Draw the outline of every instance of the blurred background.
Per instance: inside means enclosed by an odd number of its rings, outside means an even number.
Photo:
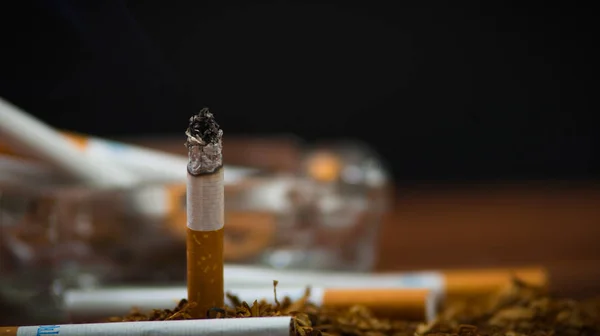
[[[215,112],[227,135],[240,134],[258,135],[292,133],[308,141],[326,138],[352,137],[370,143],[389,163],[398,183],[429,180],[566,179],[597,178],[598,164],[594,153],[589,88],[584,84],[592,61],[587,49],[592,38],[586,7],[565,4],[557,7],[542,3],[458,4],[448,1],[389,3],[378,1],[362,2],[268,1],[181,1],[167,5],[157,1],[105,1],[98,3],[35,0],[4,11],[4,15],[19,17],[20,25],[3,32],[4,50],[0,91],[4,97],[56,127],[108,137],[181,134],[190,115],[206,105]]]
[[[283,176],[308,176],[316,180],[312,192],[339,200],[336,212],[312,212],[311,208],[277,208],[277,225],[299,236],[308,231],[300,250],[320,245],[333,249],[360,252],[323,264],[302,264],[310,269],[346,265],[345,269],[377,271],[528,265],[551,267],[555,291],[572,295],[597,294],[600,281],[600,195],[597,126],[593,118],[591,86],[591,9],[581,5],[512,2],[461,4],[448,1],[421,2],[245,1],[99,1],[93,2],[39,0],[2,6],[3,24],[18,23],[0,30],[3,44],[0,67],[0,96],[55,128],[119,141],[184,156],[184,133],[189,116],[208,106],[225,132],[225,164],[256,167],[270,172],[257,183],[265,186]],[[353,190],[337,168],[374,161],[386,185]],[[57,196],[67,208],[64,223],[74,223],[73,204],[102,214],[108,194]],[[132,250],[146,251],[157,242],[148,239],[147,245],[114,250],[119,243],[103,241],[100,248],[108,259],[129,260],[123,269],[158,261],[141,261]],[[257,223],[266,217],[231,204],[229,222]],[[337,158],[312,172],[309,158],[317,147]],[[242,188],[254,190],[246,200],[265,194],[253,184],[230,188],[233,196]],[[164,265],[183,253],[181,241],[163,243],[174,248]],[[36,218],[50,218],[54,210],[36,208]],[[261,263],[276,267],[285,259],[279,254],[276,261],[260,259]],[[72,247],[82,237],[68,235],[63,245]],[[344,186],[331,190],[321,186],[334,180]],[[335,221],[342,213],[348,214],[343,226]],[[171,217],[170,223],[183,223],[184,217]],[[348,237],[368,236],[366,243]],[[63,258],[74,253],[69,249],[62,251]],[[173,281],[159,276],[152,281]],[[319,254],[310,260],[325,260]],[[132,231],[118,237],[131,237]]]

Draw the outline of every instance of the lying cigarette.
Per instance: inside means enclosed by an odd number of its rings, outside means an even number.
[[[181,169],[188,162],[186,157],[143,148],[93,137],[88,137],[65,132],[55,132],[47,126],[42,125],[46,132],[50,131],[77,148],[83,154],[74,162],[69,162],[72,166],[79,167],[78,161],[90,159],[95,160],[100,160],[113,166],[122,168],[125,174],[133,174],[142,181],[151,184],[134,187],[136,194],[132,194],[130,200],[132,210],[146,216],[158,217],[165,216],[178,220],[185,215],[185,208],[180,205],[180,201],[185,193],[185,187],[186,171]],[[78,173],[73,174],[72,168],[66,168],[67,175],[53,167],[35,160],[12,148],[5,143],[0,142],[0,153],[5,154],[0,157],[0,182],[4,184],[17,185],[46,184],[51,185],[71,183],[81,177]],[[224,172],[224,185],[234,185],[238,183],[244,178],[256,172],[253,168],[233,166],[227,166]],[[120,187],[120,183],[110,183],[109,187]],[[48,146],[61,147],[61,143]],[[54,157],[50,162],[54,162],[58,158]],[[27,125],[32,121],[24,121]],[[52,141],[48,138],[45,142]],[[29,119],[26,115],[24,120]]]
[[[182,155],[178,155],[115,141],[79,134],[72,132],[62,132],[64,137],[77,144],[81,151],[88,156],[102,158],[112,162],[116,165],[120,166],[133,173],[138,174],[144,179],[162,181],[184,181],[186,178],[186,172],[180,168],[187,164],[188,158]],[[246,167],[228,166],[223,175],[226,183],[232,184],[237,182],[256,171],[256,169]]]
[[[77,147],[67,140],[59,133],[39,120],[29,115],[0,97],[0,129],[3,140],[8,141],[14,146],[28,152],[33,156],[43,159],[76,178],[89,184],[100,187],[128,187],[138,183],[138,178],[127,171],[123,171],[109,162],[98,158],[83,157]]]
[[[185,171],[181,169],[187,161],[184,157],[148,150],[134,146],[123,146],[118,143],[98,139],[82,138],[70,133],[61,133],[6,101],[0,98],[0,132],[2,141],[9,144],[8,148],[0,148],[0,152],[8,152],[13,155],[22,156],[22,152],[51,164],[76,179],[95,187],[108,188],[127,188],[137,186],[142,182],[184,181]],[[128,201],[135,212],[154,217],[165,215],[165,205],[169,192],[161,185],[152,185],[136,189],[136,193]],[[228,181],[235,182],[251,173],[253,169],[233,168],[228,174]],[[156,206],[151,203],[162,203]]]
[[[379,317],[391,317],[400,319],[428,321],[434,318],[439,304],[439,297],[435,292],[425,289],[412,289],[390,288],[385,289],[369,288],[329,288],[317,287],[311,289],[309,298],[310,302],[325,308],[348,308],[354,305],[361,305],[367,307]],[[65,293],[64,306],[69,316],[73,320],[96,318],[127,314],[134,307],[143,311],[149,311],[153,309],[172,309],[186,294],[186,287],[148,288],[108,288],[84,291],[80,290],[70,290]],[[226,291],[251,304],[255,300],[265,300],[270,303],[275,304],[273,288],[231,289]],[[305,296],[305,288],[281,288],[277,287],[277,295],[280,301],[284,297],[288,297],[295,302]]]
[[[450,300],[488,294],[498,290],[510,283],[515,277],[529,285],[544,290],[549,288],[549,277],[545,268],[539,266],[506,268],[462,269],[430,271],[366,273],[330,272],[320,271],[279,270],[263,267],[236,265],[227,265],[224,270],[227,288],[268,287],[273,279],[277,279],[282,286],[296,286],[300,287],[316,285],[332,288],[426,288],[436,291],[446,299]]]
[[[225,287],[229,293],[237,294],[244,300],[251,301],[258,298],[272,298],[272,279],[279,279],[278,295],[282,297],[287,295],[298,297],[299,291],[307,286],[331,289],[371,291],[397,289],[429,289],[437,301],[449,301],[493,293],[510,283],[514,276],[531,286],[541,289],[547,289],[549,285],[548,273],[541,267],[502,269],[450,270],[445,271],[380,273],[371,274],[363,273],[354,273],[276,270],[253,266],[225,265],[224,270]],[[82,290],[68,290],[65,294],[65,307],[73,318],[126,314],[133,305],[142,309],[168,308],[177,304],[180,299],[186,295],[186,287],[150,288],[109,288],[86,291]],[[312,299],[318,295],[318,289],[313,289]],[[431,316],[431,308],[427,308],[426,317]],[[289,293],[287,288],[296,288]],[[436,306],[427,303],[427,307]]]
[[[255,317],[251,318],[239,318],[192,320],[123,322],[104,323],[33,326],[9,327],[0,327],[0,336],[40,336],[44,335],[77,336],[144,336],[148,335],[159,336],[287,336],[295,334],[291,317]]]
[[[188,176],[187,183],[187,277],[188,301],[197,304],[190,312],[194,318],[205,318],[210,308],[223,307],[224,291],[223,269],[224,263],[223,247],[224,215],[224,194],[222,156],[222,144],[221,140],[223,132],[208,109],[202,109],[199,114],[191,117],[189,126],[186,132],[189,161],[187,165]]]
[[[68,141],[87,157],[96,158],[120,167],[141,178],[149,181],[172,182],[185,181],[187,173],[180,168],[186,165],[188,159],[184,156],[110,140],[66,131],[55,131],[62,137],[61,141]],[[233,184],[257,171],[253,168],[228,165],[224,176],[226,184]],[[0,153],[16,157],[28,156],[12,147],[7,141],[13,142],[7,136],[7,139],[0,138]]]
[[[81,135],[73,135],[72,133],[62,132],[63,136],[74,144],[88,157],[97,157],[123,168],[147,181],[170,182],[183,182],[186,178],[186,172],[181,170],[181,166],[187,164],[187,158],[185,157],[159,151],[94,137],[85,137]],[[49,181],[61,175],[50,167],[33,160],[25,155],[14,150],[0,140],[0,154],[4,154],[3,160],[13,160],[24,161],[31,165],[35,165],[42,178]],[[257,169],[246,167],[225,165],[224,180],[226,185],[233,185],[256,172]],[[81,138],[88,140],[73,140]],[[177,165],[177,170],[172,167]]]

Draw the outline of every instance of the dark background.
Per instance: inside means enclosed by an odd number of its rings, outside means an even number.
[[[54,126],[106,137],[161,134],[182,135],[190,115],[207,105],[215,113],[226,134],[270,134],[293,133],[308,141],[343,137],[364,140],[385,157],[399,181],[446,180],[597,179],[598,164],[589,86],[593,47],[591,7],[576,5],[554,7],[546,3],[465,4],[449,1],[362,2],[282,1],[34,1],[3,4],[3,37],[0,95]]]

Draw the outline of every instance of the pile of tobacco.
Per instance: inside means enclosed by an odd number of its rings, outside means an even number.
[[[251,317],[294,316],[295,329],[298,335],[307,336],[381,336],[428,335],[433,336],[456,335],[461,336],[504,335],[511,336],[534,335],[600,335],[600,298],[586,301],[579,301],[553,298],[516,280],[511,285],[500,292],[485,298],[448,305],[439,314],[437,319],[428,323],[411,321],[380,319],[363,307],[357,306],[342,310],[332,310],[321,308],[309,302],[310,289],[302,299],[293,302],[289,298],[277,299],[275,281],[275,304],[270,304],[265,301],[254,301],[251,305],[241,301],[233,295],[228,295],[232,307],[216,308],[209,312],[209,318],[238,318]],[[191,305],[183,299],[174,310],[155,310],[147,315],[135,310],[126,317],[111,318],[109,322],[191,319],[187,311]]]

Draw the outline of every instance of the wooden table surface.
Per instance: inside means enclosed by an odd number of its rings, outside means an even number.
[[[591,182],[549,182],[498,183],[483,185],[458,185],[424,184],[397,189],[394,201],[395,205],[382,224],[380,237],[377,270],[409,270],[422,269],[494,267],[528,265],[544,265],[550,269],[553,288],[560,294],[575,296],[600,294],[600,184]],[[262,139],[243,137],[229,137],[226,144],[225,161],[231,164],[248,164],[274,169],[287,169],[293,167],[301,152],[296,139],[287,137],[277,137]],[[130,142],[185,155],[186,151],[180,138],[120,139]]]

